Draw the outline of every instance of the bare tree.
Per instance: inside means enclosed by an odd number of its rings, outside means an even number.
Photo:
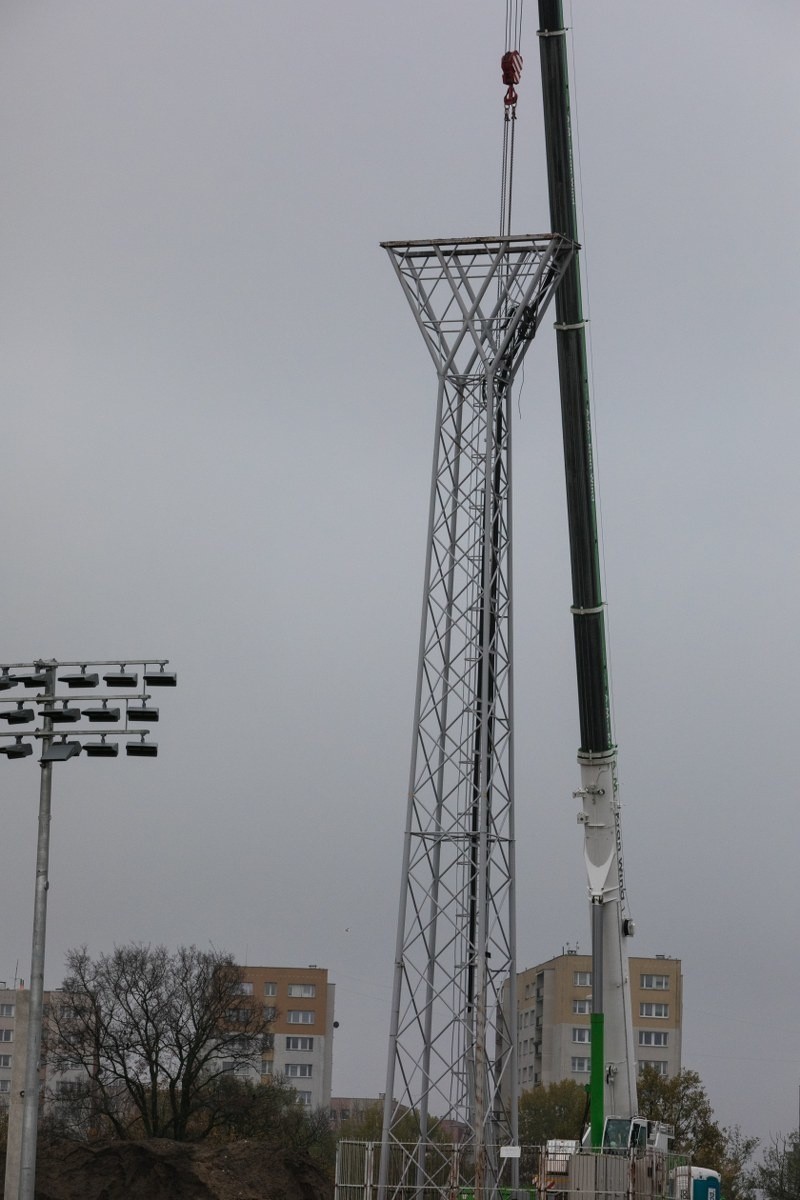
[[[190,1140],[206,1137],[216,1125],[224,1122],[222,1077],[230,1073],[260,1074],[260,1058],[268,1039],[272,1014],[258,998],[245,994],[241,970],[227,954],[183,946],[172,954],[163,946],[132,944],[92,959],[85,946],[67,954],[68,975],[52,1018],[56,1031],[52,1056],[57,1069],[60,1061],[79,1062],[87,1075],[88,1128],[96,1135],[109,1129],[119,1138],[143,1136]]]

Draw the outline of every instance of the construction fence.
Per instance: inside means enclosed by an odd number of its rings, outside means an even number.
[[[586,1149],[557,1149],[541,1147],[497,1148],[489,1150],[488,1158],[493,1167],[483,1172],[483,1186],[476,1187],[476,1171],[469,1145],[429,1143],[426,1147],[391,1144],[388,1149],[384,1195],[379,1195],[381,1142],[339,1141],[336,1167],[335,1200],[663,1200],[675,1200],[676,1182],[689,1161],[684,1157],[651,1149],[602,1153]]]

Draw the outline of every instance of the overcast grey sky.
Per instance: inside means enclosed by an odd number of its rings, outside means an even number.
[[[158,761],[70,762],[55,776],[47,984],[60,983],[65,949],[86,941],[94,952],[130,940],[222,946],[250,963],[324,964],[338,987],[334,1091],[370,1095],[382,1090],[411,724],[435,388],[430,362],[378,241],[382,239],[494,233],[498,225],[504,7],[499,0],[355,0],[342,4],[201,0],[6,0],[0,15],[0,363],[3,506],[1,660],[167,655],[179,672],[179,690],[163,694]],[[685,975],[684,1063],[701,1073],[720,1121],[759,1134],[796,1127],[800,1072],[797,777],[800,550],[798,267],[798,7],[794,0],[573,1],[571,17],[598,450],[626,863],[638,952],[681,956]],[[545,329],[527,357],[514,436],[520,967],[589,940],[580,830],[575,821],[577,727],[563,474],[553,334]],[[0,763],[3,810],[0,978],[28,977],[38,776],[35,763]],[[528,0],[523,40],[514,231],[548,228],[535,8]]]

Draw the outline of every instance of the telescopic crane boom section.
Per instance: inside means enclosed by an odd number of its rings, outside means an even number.
[[[579,822],[584,826],[584,847],[592,915],[592,970],[591,1137],[593,1146],[601,1145],[605,1109],[625,1118],[635,1115],[637,1103],[626,941],[634,925],[624,914],[625,894],[616,774],[616,755],[611,718],[595,495],[585,327],[582,303],[579,259],[577,252],[569,262],[555,298],[556,322],[573,600],[573,615],[581,741],[578,755],[581,777]],[[551,226],[575,243],[578,237],[571,131],[566,37],[561,0],[539,0],[539,33]]]

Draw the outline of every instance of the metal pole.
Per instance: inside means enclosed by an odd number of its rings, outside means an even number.
[[[590,1111],[591,1133],[591,1146],[595,1149],[602,1147],[604,1123],[604,1069],[605,1065],[604,1044],[603,977],[604,958],[603,953],[603,918],[602,897],[595,896],[592,901],[591,909],[592,921],[592,1010],[590,1020],[591,1038]]]
[[[29,1012],[20,1164],[19,1200],[34,1200],[39,1106],[39,1063],[41,1054],[45,951],[51,807],[52,763],[41,761],[41,774],[31,966],[30,979]],[[44,735],[42,742],[42,754],[51,745],[52,721],[46,714],[43,718]],[[47,666],[47,696],[54,697],[56,685],[56,666]]]

